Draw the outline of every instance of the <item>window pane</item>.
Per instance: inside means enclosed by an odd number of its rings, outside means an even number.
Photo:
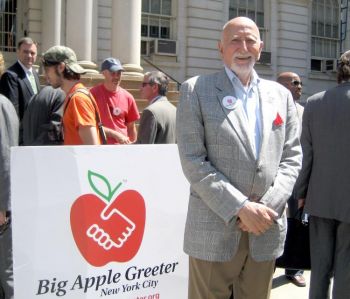
[[[170,37],[170,21],[168,20],[162,19],[161,22],[160,37],[162,38],[169,39]]]
[[[313,20],[312,23],[312,33],[310,34],[315,35],[317,35],[317,31],[316,30],[317,26],[316,21]]]
[[[230,7],[229,12],[229,19],[231,19],[235,17],[237,17],[237,10],[235,9],[231,9]]]
[[[315,44],[315,38],[312,38],[311,43],[311,56],[316,56],[315,49],[316,49]]]
[[[151,13],[156,14],[160,14],[160,0],[150,0],[151,2]]]
[[[248,7],[246,7],[250,10],[255,10],[255,2],[257,1],[253,0],[248,0]]]
[[[141,41],[141,55],[146,55],[148,54],[147,47],[147,42],[145,41]]]
[[[249,18],[255,21],[255,11],[250,11],[252,10],[248,11],[247,16]]]
[[[322,47],[322,43],[319,38],[315,38],[315,43],[314,48],[315,56],[322,57],[323,55]]]
[[[256,23],[258,27],[264,27],[264,13],[262,12],[258,12],[257,14],[257,18]]]
[[[0,51],[16,52],[16,20],[17,0],[8,0],[6,1],[2,0],[0,3]]]
[[[171,0],[163,0],[162,3],[162,14],[165,15],[169,15],[170,17],[171,13]]]
[[[237,8],[238,4],[238,0],[230,0],[230,4],[229,5],[230,7],[234,7]]]
[[[157,26],[150,26],[150,35],[148,36],[152,37],[157,38],[159,37],[159,27]]]
[[[246,4],[246,0],[241,0],[239,1],[238,2],[238,7],[240,8],[244,8],[245,11],[247,6]]]
[[[149,12],[149,0],[142,0],[142,12]]]
[[[331,46],[331,50],[330,57],[333,58],[337,57],[338,56],[337,49],[337,43],[336,41],[332,41]]]
[[[150,18],[149,24],[150,22],[150,29],[149,27],[150,32],[149,35],[151,37],[158,38],[159,36],[159,20],[155,18]]]
[[[332,36],[333,38],[337,38],[338,40],[339,36],[339,27],[340,26],[337,25],[333,26],[333,32]]]
[[[168,27],[161,27],[161,30],[160,37],[164,39],[169,39],[170,37],[170,28]]]
[[[264,10],[264,0],[257,0],[257,10],[261,12],[265,11]]]
[[[148,35],[148,26],[146,25],[141,25],[141,36],[147,37]]]
[[[239,9],[238,12],[238,16],[246,16],[246,9]]]
[[[325,35],[326,37],[330,37],[332,36],[332,32],[331,30],[332,28],[330,24],[326,24],[325,29]]]
[[[322,63],[321,60],[313,59],[311,61],[311,70],[321,71],[322,67],[322,65],[321,67]]]

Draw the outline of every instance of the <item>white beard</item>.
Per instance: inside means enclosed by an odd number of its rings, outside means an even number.
[[[252,58],[248,65],[239,65],[232,63],[231,68],[234,73],[240,78],[242,77],[243,78],[249,77],[254,67],[256,60],[255,58]]]

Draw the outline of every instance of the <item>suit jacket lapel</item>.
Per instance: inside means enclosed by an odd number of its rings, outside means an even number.
[[[18,70],[18,75],[19,73],[20,77],[25,84],[27,88],[30,95],[30,96],[34,95],[34,93],[30,82],[24,70],[18,62],[17,63],[18,66],[16,66]]]
[[[265,152],[269,146],[268,142],[272,127],[274,119],[276,118],[277,113],[276,109],[273,104],[273,98],[271,98],[269,93],[268,88],[261,88],[261,86],[258,87],[259,95],[260,106],[261,116],[261,145],[260,150],[259,159],[261,158],[261,154]]]
[[[247,121],[246,116],[240,103],[235,104],[232,109],[227,109],[223,103],[224,98],[228,96],[234,96],[233,86],[228,77],[224,69],[219,73],[217,82],[216,83],[216,88],[218,89],[217,98],[228,121],[237,135],[246,151],[255,159],[253,148],[251,141],[248,135],[248,125]]]

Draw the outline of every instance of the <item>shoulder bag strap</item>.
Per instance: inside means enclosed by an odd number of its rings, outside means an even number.
[[[97,108],[95,103],[91,96],[91,95],[88,89],[84,88],[78,88],[71,94],[70,94],[64,109],[63,116],[65,112],[71,99],[73,96],[74,95],[79,92],[84,94],[90,99],[92,104],[93,104],[95,111],[95,116],[99,132],[102,140],[102,144],[107,144],[107,140],[105,132]],[[63,121],[63,117],[62,115],[62,119]]]

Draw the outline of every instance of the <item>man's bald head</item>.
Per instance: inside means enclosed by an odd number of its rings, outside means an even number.
[[[300,99],[302,92],[302,83],[300,78],[299,75],[293,72],[283,72],[279,74],[277,78],[277,82],[281,84],[291,91],[294,101],[298,101]]]

